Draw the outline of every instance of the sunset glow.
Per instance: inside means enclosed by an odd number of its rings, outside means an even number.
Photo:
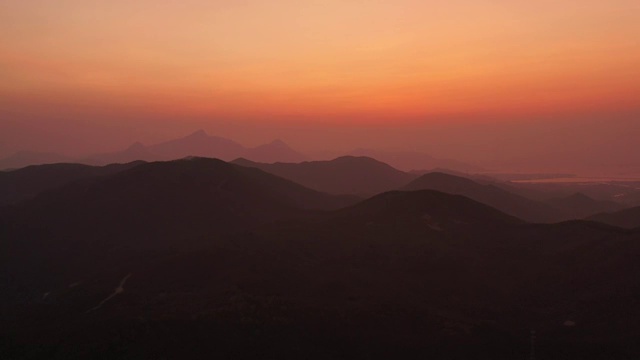
[[[31,103],[30,109],[58,109],[79,102],[94,109],[120,109],[148,114],[166,113],[237,118],[284,117],[314,119],[348,118],[355,122],[393,118],[397,121],[454,114],[474,115],[481,114],[517,116],[534,113],[574,113],[638,108],[640,98],[640,3],[633,0],[563,2],[551,1],[411,1],[181,1],[8,1],[0,4],[0,88],[4,109]]]

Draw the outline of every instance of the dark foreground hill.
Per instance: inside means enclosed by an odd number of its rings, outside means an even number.
[[[364,196],[369,196],[396,189],[407,184],[417,176],[406,173],[374,159],[366,157],[343,156],[330,161],[316,161],[297,163],[277,163],[269,164],[253,162],[245,159],[238,159],[233,162],[243,166],[259,168],[265,171],[293,181],[316,190],[333,194],[352,194]]]
[[[402,190],[435,190],[452,194],[462,195],[500,210],[511,215],[515,216],[527,221],[545,223],[556,222],[572,218],[562,211],[547,204],[531,200],[498,187],[492,184],[481,184],[466,178],[449,174],[436,172],[426,174],[421,176],[402,188]]]
[[[635,207],[626,209],[615,212],[609,213],[604,213],[595,215],[589,218],[591,220],[596,221],[615,226],[626,228],[636,228],[640,227],[640,207]]]
[[[489,358],[496,359],[526,358],[530,352],[530,330],[536,329],[536,357],[547,359],[618,359],[638,357],[640,266],[640,234],[596,223],[578,221],[551,225],[532,225],[468,198],[432,191],[388,192],[348,207],[329,211],[309,211],[304,208],[335,208],[342,199],[317,193],[262,172],[212,160],[197,160],[147,164],[77,187],[54,190],[1,215],[0,300],[0,352],[8,358],[53,359],[93,358],[346,359],[430,358],[445,359]],[[55,214],[65,203],[67,215]]]
[[[12,227],[22,226],[29,229],[62,229],[67,233],[98,237],[118,235],[127,237],[153,233],[167,238],[171,235],[197,233],[208,234],[212,231],[223,233],[301,214],[306,211],[335,209],[354,203],[358,198],[347,196],[335,196],[321,193],[256,169],[230,164],[217,159],[189,158],[167,162],[142,163],[109,176],[93,177],[42,193],[30,201],[19,204],[10,210]]]

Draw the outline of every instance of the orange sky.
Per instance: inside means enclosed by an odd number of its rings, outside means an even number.
[[[543,151],[550,157],[568,144],[574,144],[571,154],[581,149],[616,149],[619,156],[633,152],[633,136],[640,135],[640,1],[636,0],[437,0],[27,0],[4,0],[0,2],[0,155],[30,149],[71,153],[116,150],[137,140],[149,143],[185,135],[199,128],[252,145],[281,137],[302,151],[380,146],[417,148],[442,156],[484,161],[504,152],[531,157]],[[541,133],[550,140],[532,149],[529,134]],[[543,123],[559,123],[553,129],[537,126]]]
[[[527,1],[517,0],[388,1],[362,0],[178,1],[4,0],[0,5],[0,92],[14,104],[27,102],[37,107],[73,107],[77,102],[94,108],[120,108],[152,114],[205,115],[233,118],[288,117],[366,121],[393,118],[397,120],[453,114],[504,114],[557,113],[639,107],[640,103],[640,3],[636,0]]]

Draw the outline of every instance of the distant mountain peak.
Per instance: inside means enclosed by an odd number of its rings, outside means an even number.
[[[279,139],[276,139],[272,141],[267,145],[274,147],[285,148],[289,148],[288,144],[287,144],[283,141]]]
[[[190,138],[197,138],[208,137],[208,134],[202,129],[200,129],[196,131],[188,136]]]

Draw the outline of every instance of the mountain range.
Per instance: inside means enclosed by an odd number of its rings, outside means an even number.
[[[412,179],[399,191],[387,191],[364,200],[352,195],[329,195],[255,168],[200,157],[164,162],[137,162],[118,167],[52,166],[19,169],[16,178],[25,179],[54,171],[74,173],[47,187],[35,183],[24,198],[0,209],[0,318],[0,351],[9,358],[165,358],[214,356],[218,358],[249,359],[259,357],[324,359],[328,358],[381,359],[390,357],[463,359],[479,355],[492,358],[527,357],[530,353],[531,329],[536,329],[536,355],[546,358],[633,358],[640,354],[637,291],[640,287],[640,229],[628,230],[591,221],[574,221],[551,224],[530,224],[513,213],[523,211],[528,202],[499,188],[437,172]],[[361,163],[389,174],[401,175],[369,159],[348,158],[312,166],[334,170],[341,161]],[[460,193],[511,206],[511,214]],[[452,193],[423,188],[437,186]]]
[[[306,160],[305,156],[295,151],[283,142],[279,140],[253,148],[248,148],[232,140],[209,135],[204,130],[199,130],[185,137],[148,146],[137,142],[123,151],[112,153],[95,155],[85,159],[80,162],[96,165],[103,165],[113,163],[124,163],[139,160],[152,161],[180,159],[189,156],[216,158],[227,161],[242,157],[256,161],[269,162],[297,162]]]
[[[545,198],[546,193],[518,187],[483,176],[477,176],[472,179],[451,171],[425,173],[419,177],[416,172],[409,173],[404,172],[371,158],[346,156],[327,161],[312,161],[297,163],[276,163],[270,164],[251,161],[241,158],[232,162],[245,167],[258,168],[266,172],[292,181],[314,190],[335,195],[353,195],[359,197],[366,197],[393,190],[411,190],[430,189],[455,194],[460,194],[490,205],[528,221],[539,222],[555,222],[564,220],[585,218],[596,214],[624,209],[624,205],[611,201],[595,200],[581,193],[561,197]],[[142,161],[104,166],[94,166],[66,163],[37,166],[31,166],[17,170],[0,172],[0,205],[15,203],[32,197],[45,190],[86,178],[112,174],[143,163]]]
[[[463,195],[474,200],[478,201],[525,220],[533,222],[558,222],[566,219],[565,215],[559,210],[549,205],[523,197],[500,188],[492,184],[481,184],[469,179],[448,174],[435,172],[426,174],[416,179],[401,189],[408,191],[429,189],[454,194]]]
[[[19,152],[9,157],[0,160],[0,169],[14,169],[34,165],[67,162],[74,162],[92,165],[106,165],[116,163],[127,163],[140,160],[147,161],[163,161],[180,159],[189,156],[217,158],[225,161],[229,161],[240,158],[260,163],[297,163],[309,160],[309,158],[293,149],[281,140],[275,140],[269,143],[253,147],[246,147],[235,141],[217,136],[209,135],[203,130],[199,130],[187,136],[151,145],[145,145],[137,141],[124,150],[114,152],[97,154],[80,158],[72,158],[52,153]],[[349,152],[350,156],[374,158],[403,170],[444,168],[470,173],[479,171],[481,168],[457,161],[444,159],[437,159],[427,154],[413,151],[387,151],[363,149],[357,149]]]

